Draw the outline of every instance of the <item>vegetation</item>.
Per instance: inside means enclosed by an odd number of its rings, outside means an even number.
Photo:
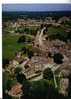
[[[54,54],[53,58],[55,63],[58,64],[62,64],[63,62],[63,58],[64,58],[62,54],[58,53],[57,53],[55,54]]]
[[[16,76],[18,73],[21,73],[22,69],[21,67],[16,67],[15,72]]]
[[[52,80],[53,78],[53,73],[50,68],[48,68],[44,70],[43,75],[44,80],[45,79]]]
[[[31,32],[31,29],[29,30],[24,30],[27,31],[27,35],[24,35],[25,31],[23,34],[20,34],[16,35],[16,33],[12,34],[10,33],[6,34],[8,33],[3,34],[3,58],[6,59],[10,59],[14,57],[16,51],[18,51],[23,48],[25,48],[23,47],[28,45],[24,45],[30,43],[33,41],[33,37],[30,35],[34,35],[34,32]],[[59,27],[55,28],[57,27],[50,26],[49,28],[48,26],[48,32],[47,30],[48,38],[49,36],[50,40],[55,39],[59,39],[64,41],[71,40],[71,32],[67,33],[65,32],[63,28]],[[34,28],[33,30],[35,30]],[[30,34],[29,32],[30,31]],[[35,33],[36,35],[36,32]]]
[[[24,74],[19,72],[20,73],[17,73],[16,77],[18,82],[22,84],[26,81],[26,78]]]
[[[25,36],[21,36],[18,40],[18,43],[25,43],[26,41],[26,37]]]
[[[59,40],[67,42],[68,40],[71,41],[71,31],[66,32],[66,29],[69,28],[70,30],[71,26],[71,22],[65,22],[61,24],[62,25],[57,27],[50,25],[52,24],[47,25],[41,24],[43,21],[43,19],[41,23],[37,22],[42,25],[38,27],[37,26],[39,25],[35,26],[24,26],[22,23],[19,27],[15,26],[15,24],[10,21],[10,22],[6,24],[7,26],[7,27],[2,27],[4,28],[3,31],[3,71],[3,93],[7,99],[12,99],[4,92],[7,90],[9,91],[12,87],[12,86],[18,82],[23,85],[22,90],[23,90],[23,94],[21,98],[22,99],[64,99],[66,98],[60,94],[59,93],[59,85],[56,89],[53,74],[53,73],[50,68],[44,70],[43,73],[43,79],[35,81],[31,81],[27,80],[25,75],[22,72],[22,68],[20,67],[21,63],[20,61],[19,63],[19,67],[14,68],[14,66],[13,65],[14,72],[11,71],[11,68],[6,68],[6,66],[9,66],[9,60],[14,58],[16,59],[19,55],[15,54],[18,52],[20,52],[22,53],[21,58],[17,58],[22,60],[24,59],[20,59],[24,56],[24,57],[27,56],[27,58],[31,59],[34,55],[34,52],[36,52],[35,55],[35,57],[37,53],[38,54],[36,58],[33,59],[39,58],[39,63],[41,64],[42,59],[40,58],[41,57],[45,58],[43,60],[46,61],[45,57],[46,59],[45,53],[47,54],[44,50],[45,49],[43,47],[39,46],[35,47],[35,45],[33,48],[34,43],[33,40],[34,40],[38,29],[40,30],[44,27],[46,26],[46,30],[44,32],[43,30],[44,37],[42,38],[46,37],[46,40],[52,40],[59,39]],[[63,62],[63,55],[59,53],[55,53],[53,57],[50,51],[48,55],[48,57],[53,58],[55,63],[58,64],[62,64]],[[66,97],[68,99],[71,97],[71,88],[69,88],[69,98]],[[58,85],[59,81],[62,78],[56,78],[57,82]],[[70,83],[70,87],[71,85],[71,74],[69,77]],[[27,70],[28,65],[25,65],[26,72]],[[41,47],[43,49],[40,53],[39,52]],[[38,40],[37,38],[36,44],[37,45],[37,41],[40,42],[39,38]],[[46,47],[47,52],[49,49],[52,50],[48,46],[48,50]],[[28,62],[30,63],[28,64],[33,64],[33,62]],[[36,60],[34,62],[37,63]],[[6,69],[10,69],[9,71]],[[44,38],[42,41],[45,40]],[[19,23],[18,21],[17,25]],[[44,41],[45,43],[47,42],[45,41]],[[17,57],[14,56],[17,55]],[[56,20],[57,22],[57,17]],[[10,26],[8,26],[9,25],[10,23]],[[40,55],[40,57],[39,57],[38,56]],[[14,24],[14,26],[12,25]],[[36,69],[38,69],[37,67]],[[43,18],[44,20],[44,17]],[[46,62],[45,63],[46,65]]]
[[[47,31],[48,35],[48,38],[49,36],[50,40],[57,39],[67,42],[68,39],[70,39],[69,35],[68,37],[69,34],[65,32],[65,30],[61,27],[57,27],[57,28],[52,26],[48,28],[48,33]]]
[[[5,71],[3,74],[3,91],[10,90],[13,85],[17,83],[15,82],[17,82],[15,78],[13,77],[12,76],[9,72]]]
[[[9,63],[9,59],[2,59],[3,66],[4,70]]]
[[[29,87],[28,86],[28,91],[27,88],[26,89],[27,91],[23,90],[24,92],[24,96],[23,94],[22,99],[58,99],[56,98],[61,99],[65,99],[64,96],[60,95],[57,90],[58,89],[55,89],[52,85],[51,86],[47,80],[41,80],[37,81],[33,81]],[[24,86],[23,85],[23,87],[24,87]]]
[[[9,60],[14,58],[16,52],[20,51],[21,49],[26,48],[30,50],[31,50],[32,46],[31,48],[31,45],[22,43],[18,43],[18,40],[23,36],[19,35],[17,35],[13,34],[15,35],[10,34],[6,34],[4,35],[3,36],[3,59],[6,60],[8,59]],[[28,40],[32,37],[28,36],[29,39]],[[21,42],[21,41],[20,40],[20,42]]]
[[[9,34],[5,35],[7,34],[3,35],[3,58],[6,59],[12,59],[15,55],[16,52],[20,50],[21,47],[22,49],[23,45],[24,44],[18,44],[17,41],[19,39],[20,35],[15,35]]]
[[[21,36],[18,40],[18,43],[31,43],[33,40],[32,36],[26,35]]]
[[[21,50],[23,53],[24,54],[28,56],[30,58],[34,55],[34,51],[31,45],[26,46],[28,45],[24,46]]]
[[[27,27],[23,28],[25,27],[23,27],[18,28],[16,31],[15,29],[15,33],[26,34],[34,35],[35,36],[38,28],[34,27],[29,27],[31,28]]]

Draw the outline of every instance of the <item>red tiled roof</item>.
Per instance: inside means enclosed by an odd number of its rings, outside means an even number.
[[[18,83],[17,84],[13,86],[9,92],[10,95],[17,95],[22,93],[22,85]]]

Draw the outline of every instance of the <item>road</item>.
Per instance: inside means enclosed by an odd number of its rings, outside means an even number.
[[[43,33],[46,28],[44,27],[41,31],[39,37],[39,45],[40,47],[44,47],[43,40]]]

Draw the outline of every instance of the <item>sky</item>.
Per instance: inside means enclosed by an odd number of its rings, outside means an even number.
[[[2,10],[5,11],[71,11],[71,4],[3,4],[2,6]]]

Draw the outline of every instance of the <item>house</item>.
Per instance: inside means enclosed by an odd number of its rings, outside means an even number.
[[[9,93],[7,94],[13,97],[13,98],[17,98],[20,99],[20,97],[21,97],[23,93],[22,89],[22,85],[19,83],[18,83],[12,87],[7,93]]]

